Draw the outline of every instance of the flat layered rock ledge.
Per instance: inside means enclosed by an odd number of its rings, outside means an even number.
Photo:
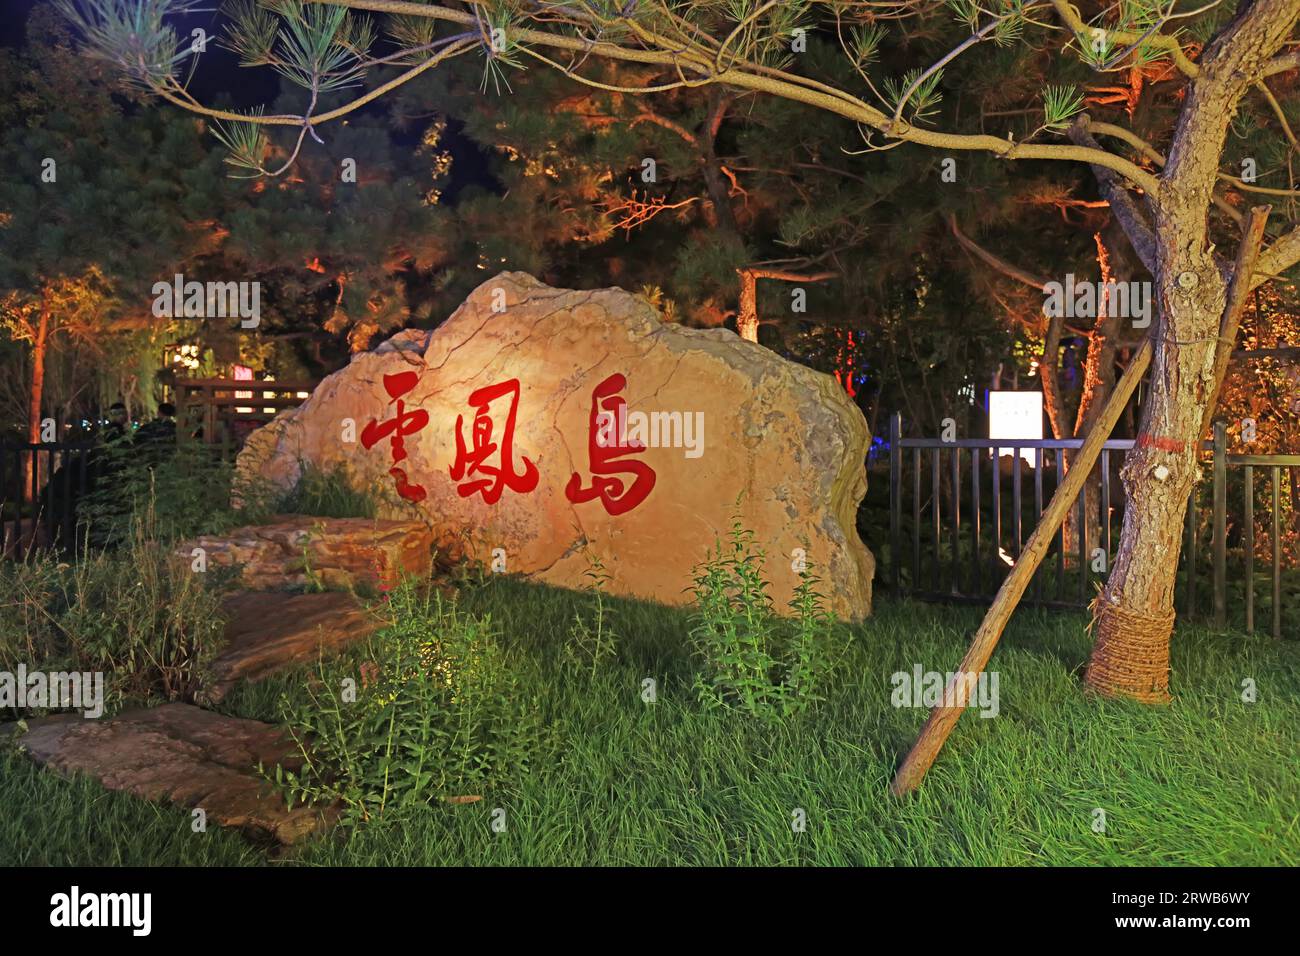
[[[208,568],[239,567],[241,586],[251,590],[270,590],[322,586],[339,589],[354,589],[359,586],[392,587],[404,573],[423,579],[432,572],[434,540],[431,530],[421,521],[360,518],[332,518],[304,515],[279,515],[266,524],[245,526],[220,535],[205,535],[183,543],[176,548],[176,557],[193,567],[195,548],[200,548]]]
[[[220,701],[238,681],[256,682],[294,665],[312,662],[340,651],[349,644],[364,640],[383,624],[379,616],[362,607],[352,595],[344,592],[299,593],[246,591],[233,594],[225,599],[222,606],[227,619],[225,634],[227,643],[210,666],[208,679],[198,697],[198,703],[209,705]]]
[[[63,774],[87,773],[108,789],[128,792],[147,800],[203,809],[208,823],[239,829],[252,840],[291,845],[332,824],[337,812],[301,806],[288,809],[282,796],[255,772],[259,762],[269,769],[278,763],[297,768],[295,747],[281,729],[261,722],[218,714],[185,703],[170,703],[155,708],[127,711],[112,718],[93,720],[73,714],[30,720],[28,731],[17,741],[37,763]]]

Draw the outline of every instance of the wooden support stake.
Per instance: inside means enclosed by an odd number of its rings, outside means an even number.
[[[965,693],[985,667],[1009,620],[1043,559],[1067,513],[1082,490],[1105,443],[1151,361],[1153,354],[1152,340],[1148,337],[1136,352],[1079,451],[1063,483],[1058,487],[1015,565],[1004,581],[961,663],[958,673],[945,689],[944,702],[932,710],[916,742],[897,772],[889,790],[896,796],[911,792],[919,785],[965,708]]]

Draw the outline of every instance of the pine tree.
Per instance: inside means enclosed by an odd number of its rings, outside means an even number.
[[[1251,193],[1294,199],[1290,184],[1267,188],[1242,176],[1244,160],[1271,158],[1241,154],[1250,139],[1233,137],[1234,117],[1251,115],[1258,100],[1272,113],[1272,138],[1294,143],[1289,116],[1267,84],[1300,72],[1300,56],[1288,50],[1300,13],[1300,0],[1254,0],[1225,22],[1226,11],[1208,4],[1175,19],[1162,0],[1133,0],[1086,20],[1068,0],[1007,0],[990,10],[969,0],[952,0],[943,7],[963,24],[963,38],[934,60],[891,21],[918,17],[922,29],[938,31],[937,4],[780,3],[758,0],[617,3],[583,0],[561,5],[513,0],[473,0],[465,6],[402,6],[406,20],[428,28],[426,44],[406,44],[395,87],[456,56],[481,55],[493,84],[524,64],[546,66],[601,89],[586,64],[597,59],[660,67],[658,82],[637,88],[648,97],[708,85],[802,103],[855,122],[868,149],[919,146],[941,151],[989,154],[1006,163],[1088,164],[1138,256],[1153,274],[1161,315],[1141,433],[1149,437],[1128,456],[1124,476],[1128,499],[1118,554],[1097,609],[1098,640],[1087,683],[1102,693],[1153,700],[1167,695],[1167,649],[1173,625],[1172,594],[1183,517],[1197,473],[1196,449],[1220,387],[1228,343],[1249,290],[1300,263],[1300,224],[1267,234],[1268,208],[1253,209],[1244,227],[1224,209]],[[369,65],[376,32],[349,7],[385,8],[380,0],[330,0],[319,4],[275,3],[276,16],[236,18],[246,52],[314,87],[346,81]],[[988,75],[999,75],[996,48],[1025,43],[1046,58],[1038,99],[1044,118],[1027,137],[996,123],[997,132],[965,132],[943,125],[944,77],[961,58],[983,61]],[[178,106],[211,116],[213,111],[189,98],[176,72],[175,44],[161,20],[184,3],[147,0],[133,20],[121,0],[61,0],[81,26],[93,53],[119,64],[144,86]],[[1080,65],[1101,73],[1156,60],[1170,63],[1183,87],[1177,120],[1162,149],[1124,125],[1092,122],[1071,85]],[[796,36],[819,25],[839,35],[861,81],[833,87],[805,74],[793,53]],[[316,114],[309,110],[300,117],[258,116],[250,124],[307,128],[343,112]],[[306,38],[297,45],[275,47],[280,30]],[[388,24],[388,36],[401,44],[411,38]],[[1119,143],[1122,153],[1103,148],[1097,138]],[[874,47],[889,52],[876,62],[868,55]]]
[[[195,196],[211,188],[221,158],[202,149],[194,122],[179,115],[137,109],[112,97],[102,69],[91,67],[69,47],[67,26],[38,11],[32,18],[27,54],[5,54],[1,64],[10,112],[0,142],[0,163],[8,171],[0,186],[0,204],[5,252],[0,258],[0,307],[9,337],[28,346],[30,372],[25,433],[30,443],[50,438],[42,424],[46,417],[45,373],[51,351],[70,343],[93,352],[106,348],[125,320],[149,316],[151,284],[205,245],[204,223],[186,214]]]

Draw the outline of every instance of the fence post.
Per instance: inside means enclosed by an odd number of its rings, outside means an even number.
[[[900,574],[901,557],[900,552],[901,466],[901,413],[895,412],[890,417],[890,566],[893,593],[898,596],[901,587]]]
[[[1280,513],[1281,489],[1281,466],[1272,466],[1273,502],[1271,535],[1272,543],[1272,635],[1275,640],[1281,640],[1281,553],[1280,546],[1281,536]]]
[[[1218,628],[1224,628],[1226,624],[1226,535],[1227,479],[1226,428],[1224,421],[1215,421],[1213,428],[1213,547],[1214,624]]]
[[[1253,485],[1254,485],[1253,466],[1247,464],[1244,469],[1244,536],[1245,566],[1246,630],[1253,635],[1255,629],[1254,616],[1254,588],[1253,581],[1255,545]]]
[[[1196,568],[1197,526],[1198,484],[1193,484],[1186,513],[1184,554],[1187,577],[1186,584],[1187,618],[1190,619],[1196,616]]]

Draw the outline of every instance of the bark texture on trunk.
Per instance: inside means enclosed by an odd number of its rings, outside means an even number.
[[[1112,303],[1102,295],[1098,300],[1098,317],[1089,338],[1083,369],[1083,384],[1072,437],[1085,438],[1095,426],[1115,383],[1115,355],[1124,320]],[[1133,277],[1133,271],[1126,257],[1119,250],[1124,241],[1117,228],[1106,239],[1099,233],[1095,236],[1100,279],[1104,289],[1109,282],[1126,283]],[[1107,519],[1100,513],[1102,476],[1099,465],[1090,475],[1085,486],[1085,522],[1083,526],[1089,551],[1099,546],[1101,538],[1101,522]],[[1067,554],[1078,554],[1080,529],[1076,509],[1067,518],[1065,533]]]
[[[35,445],[41,442],[41,414],[43,399],[50,316],[49,303],[43,302],[40,311],[37,330],[33,339],[32,374],[29,396],[28,431],[28,443]],[[23,501],[31,501],[42,478],[37,471],[37,454],[33,450],[26,459],[23,472],[24,478]]]
[[[740,337],[749,341],[758,342],[758,331],[760,323],[757,302],[757,279],[772,279],[795,283],[818,283],[837,277],[837,273],[829,271],[813,273],[802,273],[788,270],[758,266],[750,266],[736,270],[740,281],[739,304],[737,315],[737,332]]]
[[[734,236],[740,236],[740,229],[731,202],[730,184],[726,179],[716,153],[716,140],[718,132],[734,97],[729,93],[716,87],[710,87],[708,94],[708,108],[703,129],[697,139],[704,183],[713,208],[715,228]]]
[[[1049,318],[1044,337],[1043,349],[1039,365],[1039,377],[1044,395],[1044,402],[1053,436],[1057,439],[1066,439],[1074,437],[1070,431],[1064,399],[1061,393],[1059,368],[1060,362],[1060,343],[1064,318],[1062,313]]]
[[[1204,52],[1199,74],[1189,85],[1157,197],[1148,197],[1153,218],[1155,294],[1160,316],[1150,391],[1135,445],[1122,470],[1127,503],[1116,560],[1095,608],[1096,641],[1086,677],[1087,686],[1102,694],[1155,702],[1168,699],[1169,645],[1174,620],[1173,599],[1182,527],[1189,496],[1198,477],[1197,441],[1204,428],[1214,392],[1217,349],[1232,270],[1216,260],[1209,240],[1208,218],[1227,129],[1239,103],[1267,61],[1290,36],[1300,12],[1300,0],[1259,0],[1245,6]]]

